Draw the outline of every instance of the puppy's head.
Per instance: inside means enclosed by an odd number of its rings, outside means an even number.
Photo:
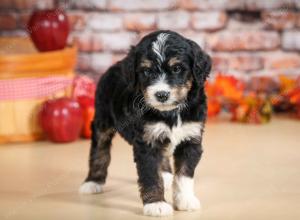
[[[151,107],[160,111],[169,111],[184,106],[189,92],[193,86],[203,87],[205,80],[209,73],[211,68],[211,61],[209,56],[201,50],[201,48],[194,42],[183,37],[175,32],[167,31],[159,31],[148,35],[142,39],[140,43],[135,47],[131,51],[127,57],[128,68],[132,68],[129,70],[130,80],[135,87],[142,91],[146,103]]]

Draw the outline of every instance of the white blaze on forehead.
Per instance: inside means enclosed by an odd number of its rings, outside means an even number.
[[[152,49],[157,56],[158,58],[158,60],[161,64],[165,59],[165,54],[166,42],[169,36],[169,34],[167,33],[160,33],[157,37],[156,42],[155,40],[152,44]]]

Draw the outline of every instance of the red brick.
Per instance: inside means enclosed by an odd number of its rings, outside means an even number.
[[[278,10],[280,11],[265,12],[262,14],[262,18],[265,26],[267,28],[278,30],[287,29],[293,28],[296,24],[297,20],[297,14],[293,12],[289,11],[282,11]]]
[[[299,29],[300,25],[300,13],[297,13],[297,18],[296,25]]]
[[[296,53],[291,53],[279,52],[277,53],[272,53],[265,55],[264,56],[265,69],[286,69],[299,68],[300,66],[300,55]]]
[[[14,4],[14,8],[15,8],[19,10],[28,10],[36,8],[40,9],[53,8],[54,6],[54,0],[13,0]]]
[[[299,68],[295,68],[297,69],[284,69],[286,70],[278,69],[265,69],[258,71],[253,71],[249,72],[249,75],[254,76],[267,76],[278,77],[280,75],[284,74],[286,76],[297,77],[299,74]]]
[[[13,1],[11,0],[1,0],[0,3],[0,8],[1,10],[8,9],[12,9],[14,6]]]
[[[118,15],[120,14],[103,13],[99,14],[100,13],[92,13],[88,15],[87,22],[87,26],[93,30],[102,31],[114,31],[122,29],[123,25],[122,16]]]
[[[26,29],[27,27],[28,22],[30,17],[30,13],[26,12],[24,13],[20,13],[19,16],[18,27],[23,28],[21,29]]]
[[[173,11],[171,12],[163,12],[158,15],[158,29],[186,29],[189,27],[190,19],[190,14],[184,11]]]
[[[69,4],[72,8],[83,9],[96,10],[94,9],[102,10],[107,9],[108,0],[71,0],[73,1],[68,1],[67,4]]]
[[[130,30],[137,31],[154,30],[156,27],[156,16],[152,13],[132,13],[130,14],[126,14],[124,20],[124,24],[126,29]]]
[[[230,70],[231,69],[244,71],[248,71],[259,70],[263,68],[263,61],[261,57],[256,55],[248,54],[237,54],[239,55],[234,55],[230,56],[228,64]]]
[[[104,33],[94,34],[93,37],[93,50],[94,50],[115,51],[120,52],[129,50],[131,45],[137,43],[137,36],[135,33],[125,32],[120,32],[118,33]]]
[[[15,14],[9,13],[1,13],[0,16],[0,31],[1,29],[6,30],[11,30],[16,29],[17,25],[17,18]]]
[[[194,41],[202,48],[205,48],[206,46],[205,38],[205,34],[203,33],[196,32],[192,31],[179,31],[179,33],[185,37]]]
[[[300,1],[299,0],[295,0],[295,4],[298,9],[300,9]]]
[[[192,31],[190,30],[179,30],[177,32],[187,38],[192,40],[196,42],[200,47],[205,49],[206,47],[206,37],[204,33]],[[140,33],[139,38],[140,39],[145,36],[152,32],[150,31],[144,31]]]
[[[239,0],[204,0],[206,1],[200,0],[180,0],[179,3],[179,7],[190,10],[211,10],[218,9],[216,10],[229,9],[238,9],[243,8],[243,1]]]
[[[282,40],[282,44],[284,49],[289,50],[300,50],[300,31],[286,31],[283,33]]]
[[[182,9],[183,8],[191,10],[222,10],[226,9],[227,10],[240,9],[245,10],[243,9],[251,10],[272,9],[278,9],[283,8],[287,9],[293,8],[298,0],[204,0],[180,0],[179,5]]]
[[[72,11],[68,12],[68,17],[70,28],[73,30],[83,30],[85,28],[86,24],[86,13],[79,11]]]
[[[109,5],[109,9],[115,11],[121,11],[119,10],[128,11],[135,11],[139,10],[143,11],[162,10],[173,9],[176,5],[177,0],[126,0],[126,2],[123,1],[125,0],[111,0]]]
[[[92,36],[90,32],[83,32],[81,33],[77,33],[73,34],[70,36],[71,42],[77,46],[80,51],[83,51],[88,52],[93,50]]]
[[[213,71],[222,71],[220,72],[224,71],[227,72],[228,70],[228,57],[223,55],[221,55],[215,54],[211,56],[212,60],[212,67]]]
[[[260,50],[272,50],[278,48],[280,44],[280,38],[278,32],[255,31],[235,31],[233,32],[226,31],[211,35],[208,37],[208,42],[211,49],[217,51],[238,51],[247,50],[251,51]]]
[[[91,55],[89,54],[84,53],[80,53],[78,56],[77,61],[77,69],[80,71],[87,71],[91,70]]]
[[[263,24],[260,20],[249,22],[243,22],[243,21],[238,19],[234,19],[230,18],[227,23],[226,29],[230,30],[231,31],[259,31],[264,29],[264,25]]]
[[[223,12],[197,12],[192,14],[192,27],[197,30],[216,30],[224,28],[226,24],[227,20],[227,15]]]
[[[244,8],[249,9],[247,10],[252,10],[271,9],[278,9],[287,10],[292,9],[295,5],[295,1],[298,1],[296,0],[246,0],[245,3]]]
[[[113,63],[115,63],[125,58],[126,54],[122,53],[117,53],[119,54],[114,54],[113,57]]]
[[[139,32],[138,39],[139,40],[140,40],[147,35],[153,32],[152,30],[147,30]]]
[[[114,62],[113,57],[113,55],[109,53],[95,53],[91,55],[91,69],[95,72],[99,74],[103,74],[113,63]]]
[[[221,54],[214,54],[212,57],[214,70],[223,71],[225,72],[234,70],[237,71],[244,71],[249,72],[247,71],[261,70],[263,67],[263,60],[260,56],[253,54],[241,53],[243,54],[233,54],[223,53]]]

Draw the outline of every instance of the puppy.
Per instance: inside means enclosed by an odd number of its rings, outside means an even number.
[[[143,202],[143,209],[144,215],[155,216],[164,216],[173,214],[173,209],[171,205],[167,203],[164,197],[164,191],[173,184],[173,205],[176,210],[195,210],[200,208],[199,200],[195,197],[193,189],[193,182],[194,171],[201,157],[202,151],[202,135],[207,112],[206,97],[204,90],[204,83],[211,69],[211,59],[196,43],[172,31],[157,31],[146,36],[134,47],[130,51],[125,58],[108,69],[99,82],[96,94],[96,113],[92,125],[92,139],[89,163],[89,172],[87,178],[80,188],[80,193],[92,194],[101,192],[107,176],[107,171],[110,161],[110,150],[113,137],[117,131],[127,142],[133,146],[134,158],[136,165],[141,198]],[[169,156],[174,156],[174,178],[169,161]]]

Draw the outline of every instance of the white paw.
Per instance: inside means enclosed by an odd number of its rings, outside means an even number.
[[[98,184],[98,183],[91,181],[87,181],[89,182],[85,182],[80,186],[79,191],[80,194],[93,194],[100,193],[104,190],[102,190],[102,185]]]
[[[156,203],[151,203],[144,205],[143,211],[144,215],[157,217],[164,216],[168,216],[173,214],[173,209],[171,205],[165,202],[154,202]]]
[[[200,209],[201,207],[199,200],[194,195],[190,194],[189,195],[181,193],[179,193],[174,196],[174,205],[175,209],[185,211],[191,211]]]
[[[167,190],[168,190],[172,187],[173,181],[173,174],[172,174],[168,172],[162,172],[162,176],[164,185],[164,189]]]

